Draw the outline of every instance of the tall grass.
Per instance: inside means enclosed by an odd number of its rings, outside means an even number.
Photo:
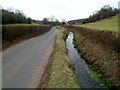
[[[119,74],[120,68],[120,61],[119,63],[120,57],[120,38],[117,32],[109,31],[105,31],[97,30],[87,29],[82,27],[68,26],[63,26],[74,33],[74,39],[75,45],[77,49],[80,53],[82,58],[84,58],[84,59],[87,63],[90,68],[91,69],[99,74],[100,74],[100,79],[104,82],[106,86],[104,87],[113,88],[117,88],[120,84],[120,77],[119,79],[120,73]],[[111,81],[112,79],[112,83]]]
[[[51,26],[37,26],[29,25],[23,26],[25,25],[17,26],[12,25],[14,26],[12,26],[8,25],[6,26],[2,26],[2,44],[3,48],[7,46],[11,43],[16,42],[14,41],[19,40],[32,37],[38,35],[42,34],[49,31],[51,28]]]
[[[103,31],[99,30],[97,30],[87,29],[82,27],[68,26],[64,26],[67,28],[72,29],[73,33],[74,31],[74,30],[78,33],[82,34],[83,36],[87,38],[93,43],[97,43],[101,44],[104,48],[112,48],[110,49],[120,51],[117,49],[120,49],[120,48],[118,48],[120,45],[119,41],[118,43],[119,38],[118,37],[118,33],[117,32],[107,31],[101,30]]]

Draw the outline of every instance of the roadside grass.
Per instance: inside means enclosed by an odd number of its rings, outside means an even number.
[[[51,62],[49,66],[48,67],[47,73],[45,75],[46,79],[42,86],[44,88],[80,88],[80,85],[79,85],[76,77],[73,70],[73,66],[69,59],[68,60],[67,52],[64,39],[63,38],[63,30],[61,30],[58,35],[57,34],[55,48],[53,56],[51,58]]]
[[[102,86],[106,88],[116,88],[120,86],[120,81],[119,74],[120,76],[119,69],[119,65],[120,65],[118,57],[119,52],[117,50],[119,49],[114,49],[112,48],[116,46],[115,44],[118,43],[113,41],[116,41],[115,36],[117,34],[111,34],[110,31],[103,31],[97,30],[99,31],[88,29],[82,28],[80,27],[66,26],[64,27],[73,32],[74,32],[74,44],[76,49],[77,49],[81,56],[85,60],[88,65],[90,69],[90,72],[95,79],[99,81],[100,79],[103,83]],[[109,42],[114,42],[114,44],[113,46],[112,43]],[[104,37],[106,37],[107,36],[106,40]],[[109,36],[111,37],[108,37]]]
[[[108,30],[118,32],[118,15],[114,16],[110,18],[105,19],[95,22],[81,25],[76,25],[74,26],[79,26],[92,29],[99,30]]]

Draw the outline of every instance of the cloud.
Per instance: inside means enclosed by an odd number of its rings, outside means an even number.
[[[67,20],[76,19],[85,18],[89,16],[91,14],[96,10],[98,10],[104,5],[108,4],[114,7],[118,7],[118,5],[117,5],[119,0],[2,0],[2,1],[0,0],[1,4],[4,8],[9,7],[11,7],[22,10],[26,15],[31,17],[35,19],[41,19],[45,17],[49,17],[53,15],[60,20],[63,18],[65,18]]]

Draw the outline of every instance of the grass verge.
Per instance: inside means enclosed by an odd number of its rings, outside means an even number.
[[[68,60],[67,52],[64,39],[63,38],[63,30],[61,30],[57,36],[56,39],[55,47],[53,56],[51,58],[51,62],[49,66],[48,65],[48,69],[44,77],[45,77],[45,80],[41,86],[43,88],[80,88],[80,84],[79,86],[76,76],[74,74],[72,66],[73,68],[73,66],[69,59]]]
[[[116,37],[113,35],[115,34],[110,35],[111,39],[108,39],[108,38],[105,33],[106,33],[110,34],[108,32],[92,30],[88,29],[72,27],[73,28],[69,27],[70,28],[66,27],[73,32],[74,32],[74,43],[75,47],[78,51],[80,53],[81,57],[83,57],[89,66],[90,70],[90,74],[91,73],[95,79],[100,80],[105,84],[101,85],[104,86],[106,88],[118,88],[116,87],[120,86],[120,72],[119,74],[120,66],[119,68],[120,63],[118,57],[118,53],[116,49],[113,49],[113,47],[112,43],[107,44],[109,43],[108,42],[112,42],[112,38]],[[102,39],[105,35],[106,36],[106,38]],[[113,39],[114,42],[117,39]],[[107,42],[107,38],[108,40]],[[101,35],[98,35],[99,34]],[[114,43],[115,45],[115,42]]]

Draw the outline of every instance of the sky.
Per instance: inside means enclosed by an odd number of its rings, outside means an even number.
[[[18,9],[22,11],[27,17],[31,17],[32,19],[41,20],[45,17],[47,18],[48,17],[55,16],[60,22],[63,18],[64,19],[67,21],[76,19],[80,19],[89,17],[89,15],[92,15],[94,11],[98,10],[105,5],[110,5],[112,7],[118,8],[118,4],[119,0],[0,0],[0,5],[5,9],[9,8]]]

